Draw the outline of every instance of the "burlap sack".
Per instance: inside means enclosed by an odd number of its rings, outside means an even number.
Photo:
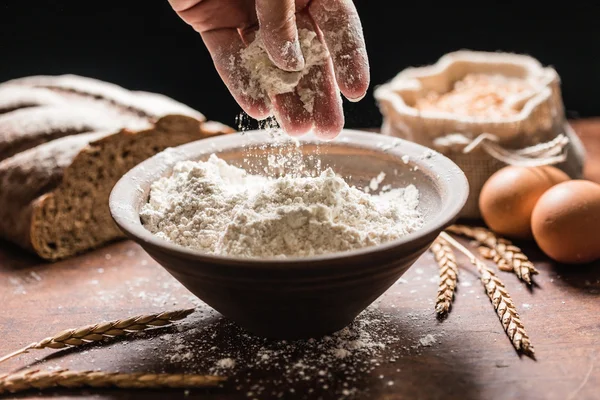
[[[461,215],[466,218],[480,218],[478,201],[481,189],[486,180],[496,171],[507,164],[529,166],[556,165],[573,178],[581,177],[583,167],[584,151],[580,141],[566,122],[560,87],[560,78],[553,68],[543,66],[535,59],[527,55],[465,51],[459,51],[444,55],[438,62],[430,66],[405,69],[389,82],[376,88],[375,95],[384,118],[382,129],[383,134],[401,137],[425,145],[445,154],[460,166],[469,180],[471,192],[466,206]],[[432,91],[443,93],[450,91],[456,81],[463,79],[467,74],[488,74],[525,79],[535,88],[514,101],[512,107],[519,111],[507,117],[472,117],[434,110],[421,111],[414,107],[417,99]]]

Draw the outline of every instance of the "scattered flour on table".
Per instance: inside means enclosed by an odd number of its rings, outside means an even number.
[[[308,74],[313,67],[326,63],[329,56],[328,50],[319,40],[315,32],[305,29],[299,29],[298,33],[301,49],[306,63],[302,70],[294,72],[285,71],[276,67],[270,59],[264,46],[260,31],[256,35],[255,40],[242,50],[240,54],[242,65],[247,71],[249,75],[249,80],[245,89],[245,94],[255,99],[267,98],[267,93],[272,95],[292,92],[296,90],[307,111],[312,114],[315,97],[320,94],[315,91],[313,82],[301,82],[302,78]],[[311,79],[318,82],[321,78],[318,71]],[[230,61],[235,64],[235,58]]]
[[[226,386],[244,394],[249,398],[336,398],[341,399],[368,398],[369,391],[378,385],[371,380],[378,375],[383,386],[402,378],[403,358],[413,359],[426,352],[431,352],[445,334],[442,330],[431,331],[422,324],[433,316],[430,311],[399,316],[388,308],[384,310],[368,307],[346,328],[323,337],[301,340],[274,340],[253,335],[206,306],[199,304],[194,314],[179,323],[167,333],[149,337],[147,342],[165,350],[161,355],[165,370],[203,374],[207,373],[229,377]],[[306,394],[304,397],[290,393]],[[420,343],[427,337],[426,344]]]
[[[183,161],[176,164],[172,175],[156,181],[151,188],[149,201],[140,213],[144,226],[159,237],[179,245],[213,254],[264,258],[317,255],[351,250],[384,243],[401,237],[418,229],[422,224],[422,216],[418,210],[419,194],[414,184],[375,195],[371,195],[349,185],[329,168],[316,177],[299,177],[287,176],[272,178],[249,174],[244,170],[228,164],[212,154],[206,162]]]
[[[237,362],[231,358],[222,358],[216,362],[216,367],[222,369],[230,369],[235,367],[235,363]]]
[[[426,347],[429,347],[437,343],[437,340],[434,335],[430,334],[427,334],[419,339],[419,345]]]

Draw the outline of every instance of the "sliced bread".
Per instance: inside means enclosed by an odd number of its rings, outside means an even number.
[[[231,128],[213,121],[207,122],[202,114],[163,96],[139,92],[130,92],[108,84],[113,97],[100,93],[104,86],[93,80],[92,88],[86,91],[81,86],[88,78],[68,76],[80,85],[74,95],[63,88],[54,89],[64,81],[50,81],[54,77],[25,78],[0,85],[0,118],[0,219],[0,236],[34,252],[44,259],[57,260],[86,251],[123,236],[112,220],[108,207],[108,197],[113,186],[122,175],[138,163],[164,149],[215,135],[233,132]],[[161,104],[165,104],[165,116],[159,118]],[[2,96],[3,90],[12,96]]]

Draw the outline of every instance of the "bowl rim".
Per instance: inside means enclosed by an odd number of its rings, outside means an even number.
[[[134,204],[143,201],[144,192],[139,186],[139,182],[156,181],[155,175],[164,175],[178,161],[196,159],[210,154],[215,150],[219,152],[240,148],[243,144],[258,145],[273,137],[268,132],[256,130],[225,135],[199,140],[175,147],[166,149],[143,161],[135,166],[120,178],[111,191],[109,199],[110,212],[114,221],[126,235],[144,247],[148,245],[177,256],[209,264],[213,264],[262,268],[270,268],[286,264],[286,268],[315,266],[324,262],[333,261],[342,266],[347,265],[341,261],[361,256],[388,251],[414,243],[435,232],[443,230],[457,219],[467,200],[469,193],[469,184],[464,172],[450,159],[438,152],[425,146],[403,139],[372,132],[349,129],[344,129],[338,137],[330,142],[382,152],[400,158],[405,155],[409,156],[409,162],[415,164],[420,170],[427,171],[442,192],[452,194],[442,198],[439,215],[420,229],[394,240],[377,245],[347,251],[304,257],[274,258],[250,258],[225,256],[206,253],[169,242],[155,235],[142,225],[139,213]],[[324,142],[311,134],[295,138],[304,144],[316,144]],[[431,157],[423,157],[428,151]],[[427,160],[435,161],[428,164]]]

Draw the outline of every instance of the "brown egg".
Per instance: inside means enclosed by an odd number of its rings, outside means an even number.
[[[562,171],[552,166],[534,167],[523,167],[509,166],[501,169],[492,175],[486,182],[481,191],[479,201],[479,207],[483,218],[488,227],[497,233],[509,237],[523,239],[532,239],[531,224],[531,214],[536,203],[545,191],[559,183],[569,180],[569,176]]]
[[[540,248],[551,258],[559,262],[572,264],[585,263],[600,259],[600,185],[590,181],[580,180],[573,180],[554,186],[541,196],[533,210],[532,221],[532,229],[534,237]]]

